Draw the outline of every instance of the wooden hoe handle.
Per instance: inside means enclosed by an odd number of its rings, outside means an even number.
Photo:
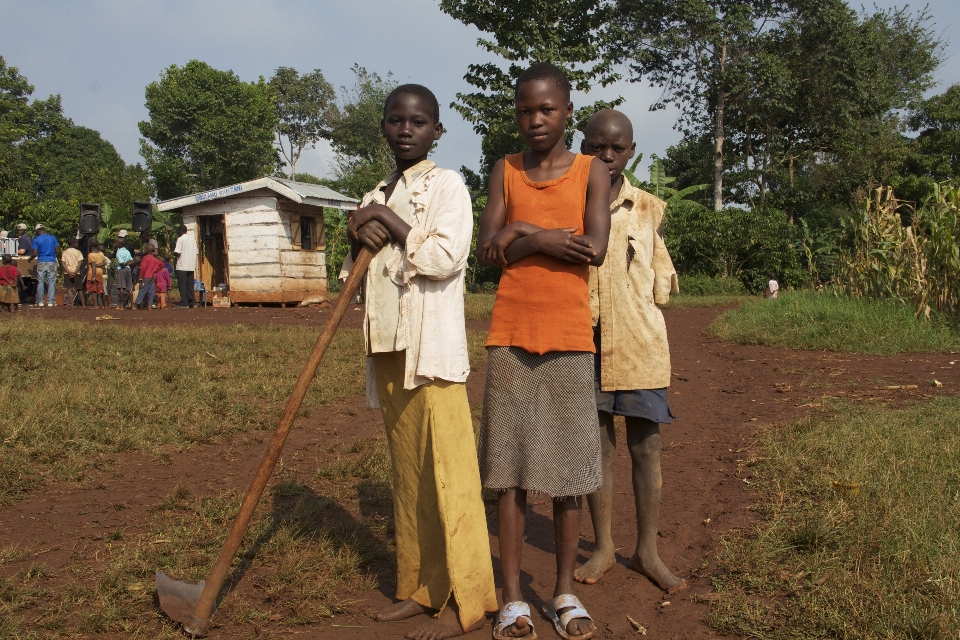
[[[184,631],[195,636],[205,636],[209,627],[209,620],[217,597],[244,536],[256,507],[282,451],[286,439],[323,356],[332,339],[366,272],[373,257],[369,250],[362,248],[335,304],[331,316],[317,340],[297,380],[279,423],[258,470],[247,492],[235,521],[213,569],[207,580],[191,619],[184,623]]]

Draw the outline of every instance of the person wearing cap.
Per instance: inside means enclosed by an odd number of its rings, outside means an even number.
[[[17,225],[18,245],[17,254],[20,256],[33,257],[35,253],[33,246],[32,239],[28,233],[26,224],[21,223]]]
[[[40,223],[35,226],[35,237],[33,241],[33,248],[36,253],[38,262],[37,266],[38,278],[36,300],[35,306],[41,309],[44,305],[44,296],[45,290],[47,295],[47,307],[55,307],[55,286],[57,274],[57,253],[60,245],[55,236],[46,233],[44,225]]]

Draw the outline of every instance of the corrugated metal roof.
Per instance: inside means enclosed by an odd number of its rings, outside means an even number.
[[[339,193],[325,186],[293,181],[280,178],[266,177],[209,191],[182,196],[157,203],[158,210],[165,211],[192,206],[213,200],[217,200],[260,189],[269,189],[299,203],[315,206],[355,209],[360,200]]]
[[[282,178],[276,177],[272,179],[291,188],[303,197],[314,197],[329,200],[338,200],[346,202],[358,203],[360,201],[345,195],[341,194],[326,186],[309,183],[300,182]]]

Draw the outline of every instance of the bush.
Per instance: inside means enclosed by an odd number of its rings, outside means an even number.
[[[709,276],[702,274],[679,275],[679,286],[681,295],[700,296],[723,296],[727,295],[738,296],[747,294],[747,289],[741,281],[735,278]]]
[[[682,200],[668,207],[664,239],[679,274],[702,274],[740,280],[749,292],[758,293],[764,290],[772,273],[784,287],[795,287],[804,285],[810,277],[801,267],[797,257],[798,233],[795,226],[788,224],[786,216],[781,212],[771,209],[764,211],[730,207],[716,212],[696,202]]]

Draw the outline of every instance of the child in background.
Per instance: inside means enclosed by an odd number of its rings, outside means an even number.
[[[458,636],[483,626],[486,613],[498,609],[470,408],[465,385],[470,369],[464,318],[465,270],[470,249],[473,221],[470,197],[461,177],[454,171],[437,167],[427,156],[443,132],[436,96],[424,86],[407,84],[395,88],[385,100],[381,130],[396,159],[397,170],[364,196],[361,208],[353,213],[348,228],[352,251],[345,260],[341,278],[348,273],[362,245],[375,254],[366,275],[364,332],[368,359],[368,404],[381,407],[393,469],[398,602],[376,613],[379,621],[395,621],[426,613],[436,617],[405,635],[413,640],[429,640]]]
[[[480,222],[477,258],[483,265],[503,266],[487,339],[488,363],[480,438],[480,461],[484,487],[498,491],[498,527],[504,603],[494,626],[494,639],[535,636],[529,605],[523,601],[519,584],[528,490],[553,497],[557,576],[553,596],[542,608],[562,638],[587,639],[595,634],[596,625],[572,590],[578,545],[582,496],[596,491],[602,484],[601,450],[593,382],[593,343],[588,282],[589,266],[603,264],[610,222],[608,207],[609,175],[603,161],[569,152],[565,144],[566,123],[573,115],[569,80],[560,68],[541,62],[520,74],[515,87],[516,120],[529,150],[498,161],[491,174],[488,201]]]
[[[586,125],[581,152],[601,159],[609,169],[608,199],[611,223],[607,257],[602,266],[590,268],[590,288],[595,348],[595,387],[603,455],[603,487],[588,497],[595,534],[596,547],[589,561],[575,571],[575,579],[591,585],[615,564],[615,544],[611,535],[613,487],[612,465],[616,446],[614,415],[625,416],[627,445],[631,456],[638,543],[629,565],[669,594],[686,588],[686,582],[674,575],[660,560],[657,549],[657,531],[662,480],[660,462],[661,441],[660,424],[672,422],[667,395],[671,374],[669,349],[664,318],[657,304],[667,304],[671,293],[678,293],[676,273],[659,231],[667,203],[631,184],[622,173],[635,151],[632,122],[623,114],[612,109],[595,112]]]
[[[80,294],[79,301],[82,308],[84,304],[82,289],[83,283],[83,277],[81,273],[81,264],[83,260],[83,256],[78,247],[78,242],[75,238],[71,238],[68,242],[68,248],[64,250],[61,256],[61,265],[64,271],[63,279],[66,292],[64,299],[64,306],[69,307],[73,307],[78,291]]]
[[[12,256],[8,255],[3,255],[2,260],[2,266],[0,266],[0,304],[4,305],[8,312],[20,311],[20,300],[18,290],[23,284],[17,266],[12,264]]]
[[[115,257],[117,267],[116,278],[116,284],[118,291],[118,309],[128,308],[132,308],[131,292],[133,289],[133,281],[131,268],[134,262],[134,258],[127,245],[125,238],[121,237],[117,239]]]
[[[139,293],[136,299],[136,306],[150,310],[154,302],[156,275],[159,271],[165,271],[162,261],[152,254],[157,250],[151,245],[147,244],[144,248],[139,267],[139,275],[141,276]]]
[[[167,309],[167,293],[170,289],[172,285],[171,274],[172,268],[167,261],[167,256],[162,256],[163,266],[157,273],[155,277],[157,301],[157,309]]]
[[[105,275],[105,270],[108,264],[108,260],[105,255],[101,252],[101,247],[97,241],[91,241],[88,247],[87,264],[87,276],[85,286],[86,293],[88,297],[87,304],[93,304],[98,309],[104,308],[104,297],[105,291],[104,287]],[[89,298],[91,295],[94,298],[92,303]]]
[[[774,275],[770,273],[770,277],[766,291],[766,299],[777,299],[779,290],[779,284]]]

